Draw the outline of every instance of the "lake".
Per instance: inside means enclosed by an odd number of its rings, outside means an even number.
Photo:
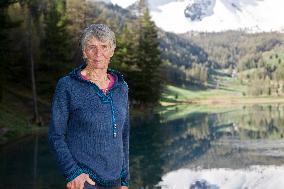
[[[213,107],[183,106],[169,107],[145,118],[133,118],[131,122],[130,157],[131,189],[159,188],[164,189],[222,189],[281,188],[284,184],[283,178],[284,172],[284,104],[275,104],[273,105],[251,105],[231,107]],[[0,164],[0,188],[15,189],[31,189],[64,188],[64,179],[57,167],[56,163],[48,149],[46,133],[31,136],[1,149]]]

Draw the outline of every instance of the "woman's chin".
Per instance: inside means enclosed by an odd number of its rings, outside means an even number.
[[[107,67],[103,61],[92,61],[88,63],[90,64],[90,65],[95,68],[107,68]]]
[[[96,65],[103,64],[103,61],[97,60],[92,60],[88,62],[92,64],[92,65]]]

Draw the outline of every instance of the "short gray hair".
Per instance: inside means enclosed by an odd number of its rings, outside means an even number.
[[[84,29],[80,42],[82,50],[84,50],[85,47],[87,42],[92,38],[94,37],[98,40],[102,42],[109,42],[112,49],[115,49],[116,47],[116,40],[114,32],[106,25],[102,24],[93,24]]]

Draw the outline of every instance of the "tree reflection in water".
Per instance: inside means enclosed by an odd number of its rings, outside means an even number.
[[[171,171],[186,167],[191,168],[217,168],[221,167],[240,168],[252,165],[279,165],[284,163],[283,156],[274,156],[278,153],[272,150],[272,146],[276,146],[284,150],[284,143],[279,139],[283,138],[284,130],[284,109],[283,105],[256,105],[239,107],[219,113],[193,112],[178,118],[169,120],[161,115],[156,115],[149,119],[142,119],[138,121],[133,121],[131,136],[131,153],[130,158],[131,162],[132,186],[135,188],[153,188],[160,180],[163,175]],[[261,146],[258,149],[252,148],[252,146]],[[172,114],[176,113],[173,110]],[[264,143],[269,145],[262,145]]]

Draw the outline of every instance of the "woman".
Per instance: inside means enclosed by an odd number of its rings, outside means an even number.
[[[51,118],[49,132],[49,142],[58,163],[67,181],[67,189],[89,189],[93,188],[114,189],[128,189],[129,169],[129,125],[128,102],[128,87],[121,74],[115,70],[107,69],[116,46],[115,34],[105,25],[101,24],[93,24],[84,30],[81,40],[81,45],[84,59],[86,63],[81,65],[65,76],[59,79],[53,98]]]

